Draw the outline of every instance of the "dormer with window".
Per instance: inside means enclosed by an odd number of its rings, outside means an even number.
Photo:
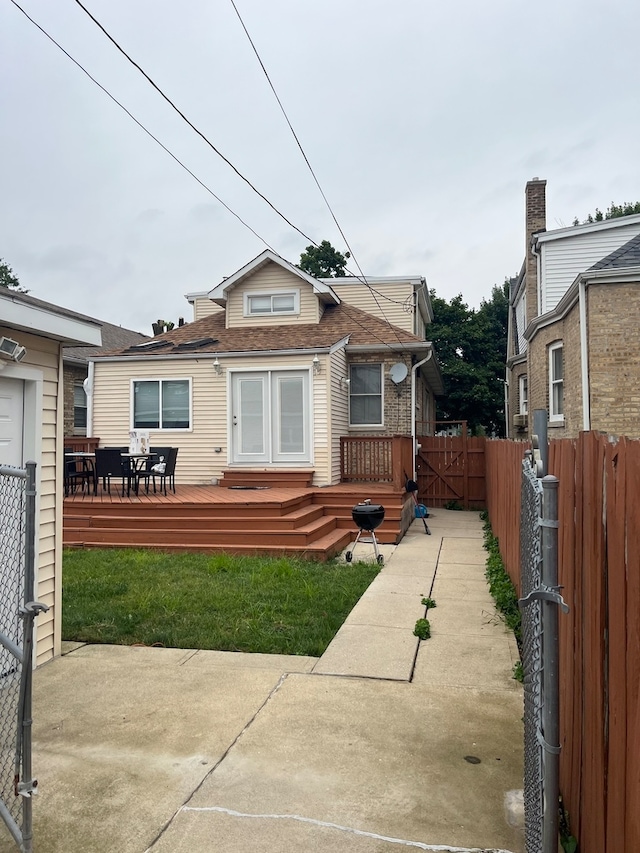
[[[332,288],[267,249],[256,258],[232,276],[228,277],[208,293],[209,300],[225,309],[225,328],[252,327],[271,325],[304,324],[319,323],[326,304],[339,304],[340,300]]]

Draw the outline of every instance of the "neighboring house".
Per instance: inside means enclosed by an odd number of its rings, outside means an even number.
[[[640,385],[640,340],[637,329],[640,306],[640,214],[545,232],[545,181],[534,179],[526,185],[526,255],[520,275],[511,290],[506,380],[507,384],[509,437],[520,438],[531,436],[534,410],[547,410],[549,437],[575,437],[581,430],[596,430],[640,438],[640,399],[634,390]]]
[[[100,325],[84,316],[0,286],[0,334],[16,342],[27,351],[20,362],[4,359],[0,360],[0,464],[21,468],[29,459],[37,462],[37,490],[38,540],[36,544],[36,598],[51,607],[48,612],[37,617],[36,663],[41,664],[60,652],[61,637],[62,513],[63,487],[63,380],[62,354],[63,345],[101,345]]]
[[[100,325],[102,336],[102,347],[68,346],[63,347],[64,387],[64,436],[85,436],[87,423],[87,404],[86,385],[89,367],[89,358],[105,351],[112,351],[149,340],[150,336],[88,317],[85,319]]]
[[[268,250],[205,294],[189,294],[196,320],[142,344],[93,359],[93,394],[90,404],[90,434],[99,435],[104,444],[126,444],[130,428],[150,430],[152,444],[180,447],[176,480],[183,483],[208,483],[222,476],[226,468],[302,470],[310,472],[314,486],[333,485],[341,480],[341,437],[351,435],[413,435],[416,421],[432,421],[435,416],[434,395],[442,393],[442,378],[431,346],[423,332],[431,316],[427,286],[416,295],[415,283],[422,279],[406,279],[402,311],[397,311],[395,290],[390,287],[393,303],[377,295],[385,315],[392,305],[405,327],[390,324],[340,298],[354,280],[319,280]],[[420,335],[414,334],[416,312],[420,312]],[[369,293],[366,283],[355,286]]]

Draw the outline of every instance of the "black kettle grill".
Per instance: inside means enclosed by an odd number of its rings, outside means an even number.
[[[375,530],[383,522],[385,515],[385,511],[383,505],[372,504],[370,498],[356,505],[352,509],[352,519],[359,529],[356,539],[351,549],[346,551],[345,558],[347,562],[351,562],[355,548],[359,541],[364,543],[373,544],[376,560],[379,565],[383,565],[384,561],[384,556],[379,552],[378,541],[375,534]],[[363,536],[363,534],[370,534],[370,536]]]

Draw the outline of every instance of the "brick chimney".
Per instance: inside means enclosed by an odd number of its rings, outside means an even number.
[[[538,315],[537,258],[531,250],[532,234],[546,230],[546,181],[536,177],[526,183],[525,194],[525,237],[526,243],[525,247],[526,269],[526,319],[527,325]]]

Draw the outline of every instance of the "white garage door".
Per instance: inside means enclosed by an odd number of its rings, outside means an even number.
[[[3,378],[0,373],[0,464],[18,467],[23,465],[24,384],[23,380]]]

